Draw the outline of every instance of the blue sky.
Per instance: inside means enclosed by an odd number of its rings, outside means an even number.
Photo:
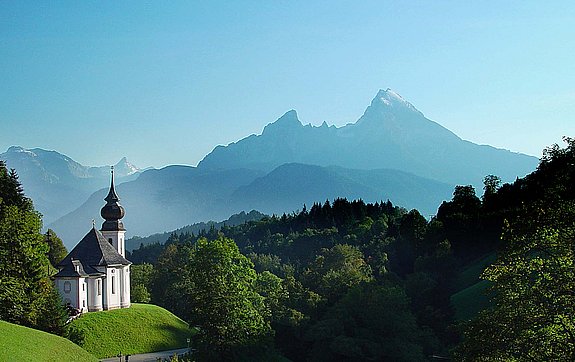
[[[357,120],[380,88],[392,88],[430,118],[467,140],[539,156],[545,146],[560,142],[563,135],[575,136],[575,7],[571,1],[237,1],[233,2],[199,1],[142,2],[52,1],[47,2],[1,1],[0,12],[0,153],[12,144],[58,150],[86,165],[115,164],[123,155],[138,166],[194,165],[218,144],[226,144],[255,133],[290,109],[296,109],[302,123],[343,125]]]

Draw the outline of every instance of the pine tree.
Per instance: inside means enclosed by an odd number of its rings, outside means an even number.
[[[49,248],[40,231],[42,224],[40,214],[35,211],[31,200],[24,195],[23,189],[14,170],[8,171],[4,163],[0,160],[0,319],[10,322],[63,335],[65,334],[63,310],[59,296],[49,276],[50,263],[47,256]]]

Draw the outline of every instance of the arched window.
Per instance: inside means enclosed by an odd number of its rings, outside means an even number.
[[[71,289],[71,283],[68,281],[67,280],[64,284],[64,292],[66,293],[70,293]]]
[[[99,278],[97,281],[97,295],[101,295],[101,281]]]
[[[115,278],[113,275],[111,278],[111,284],[112,294],[115,294]]]

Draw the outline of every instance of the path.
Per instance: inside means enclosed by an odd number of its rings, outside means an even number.
[[[156,362],[158,358],[164,359],[168,359],[175,354],[183,354],[187,352],[189,348],[183,348],[181,349],[171,350],[142,354],[130,355],[128,362]],[[108,358],[100,360],[102,362],[120,362],[120,357],[114,357],[112,358]],[[121,362],[125,362],[126,361],[124,356],[122,356]]]

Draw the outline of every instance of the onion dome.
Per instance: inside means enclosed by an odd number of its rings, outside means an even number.
[[[112,175],[111,184],[109,192],[107,196],[104,200],[108,203],[101,209],[101,216],[106,220],[102,226],[102,231],[110,231],[125,230],[123,224],[121,220],[125,215],[125,211],[123,207],[118,203],[119,198],[115,191],[114,185],[114,181],[113,166],[112,169]]]

